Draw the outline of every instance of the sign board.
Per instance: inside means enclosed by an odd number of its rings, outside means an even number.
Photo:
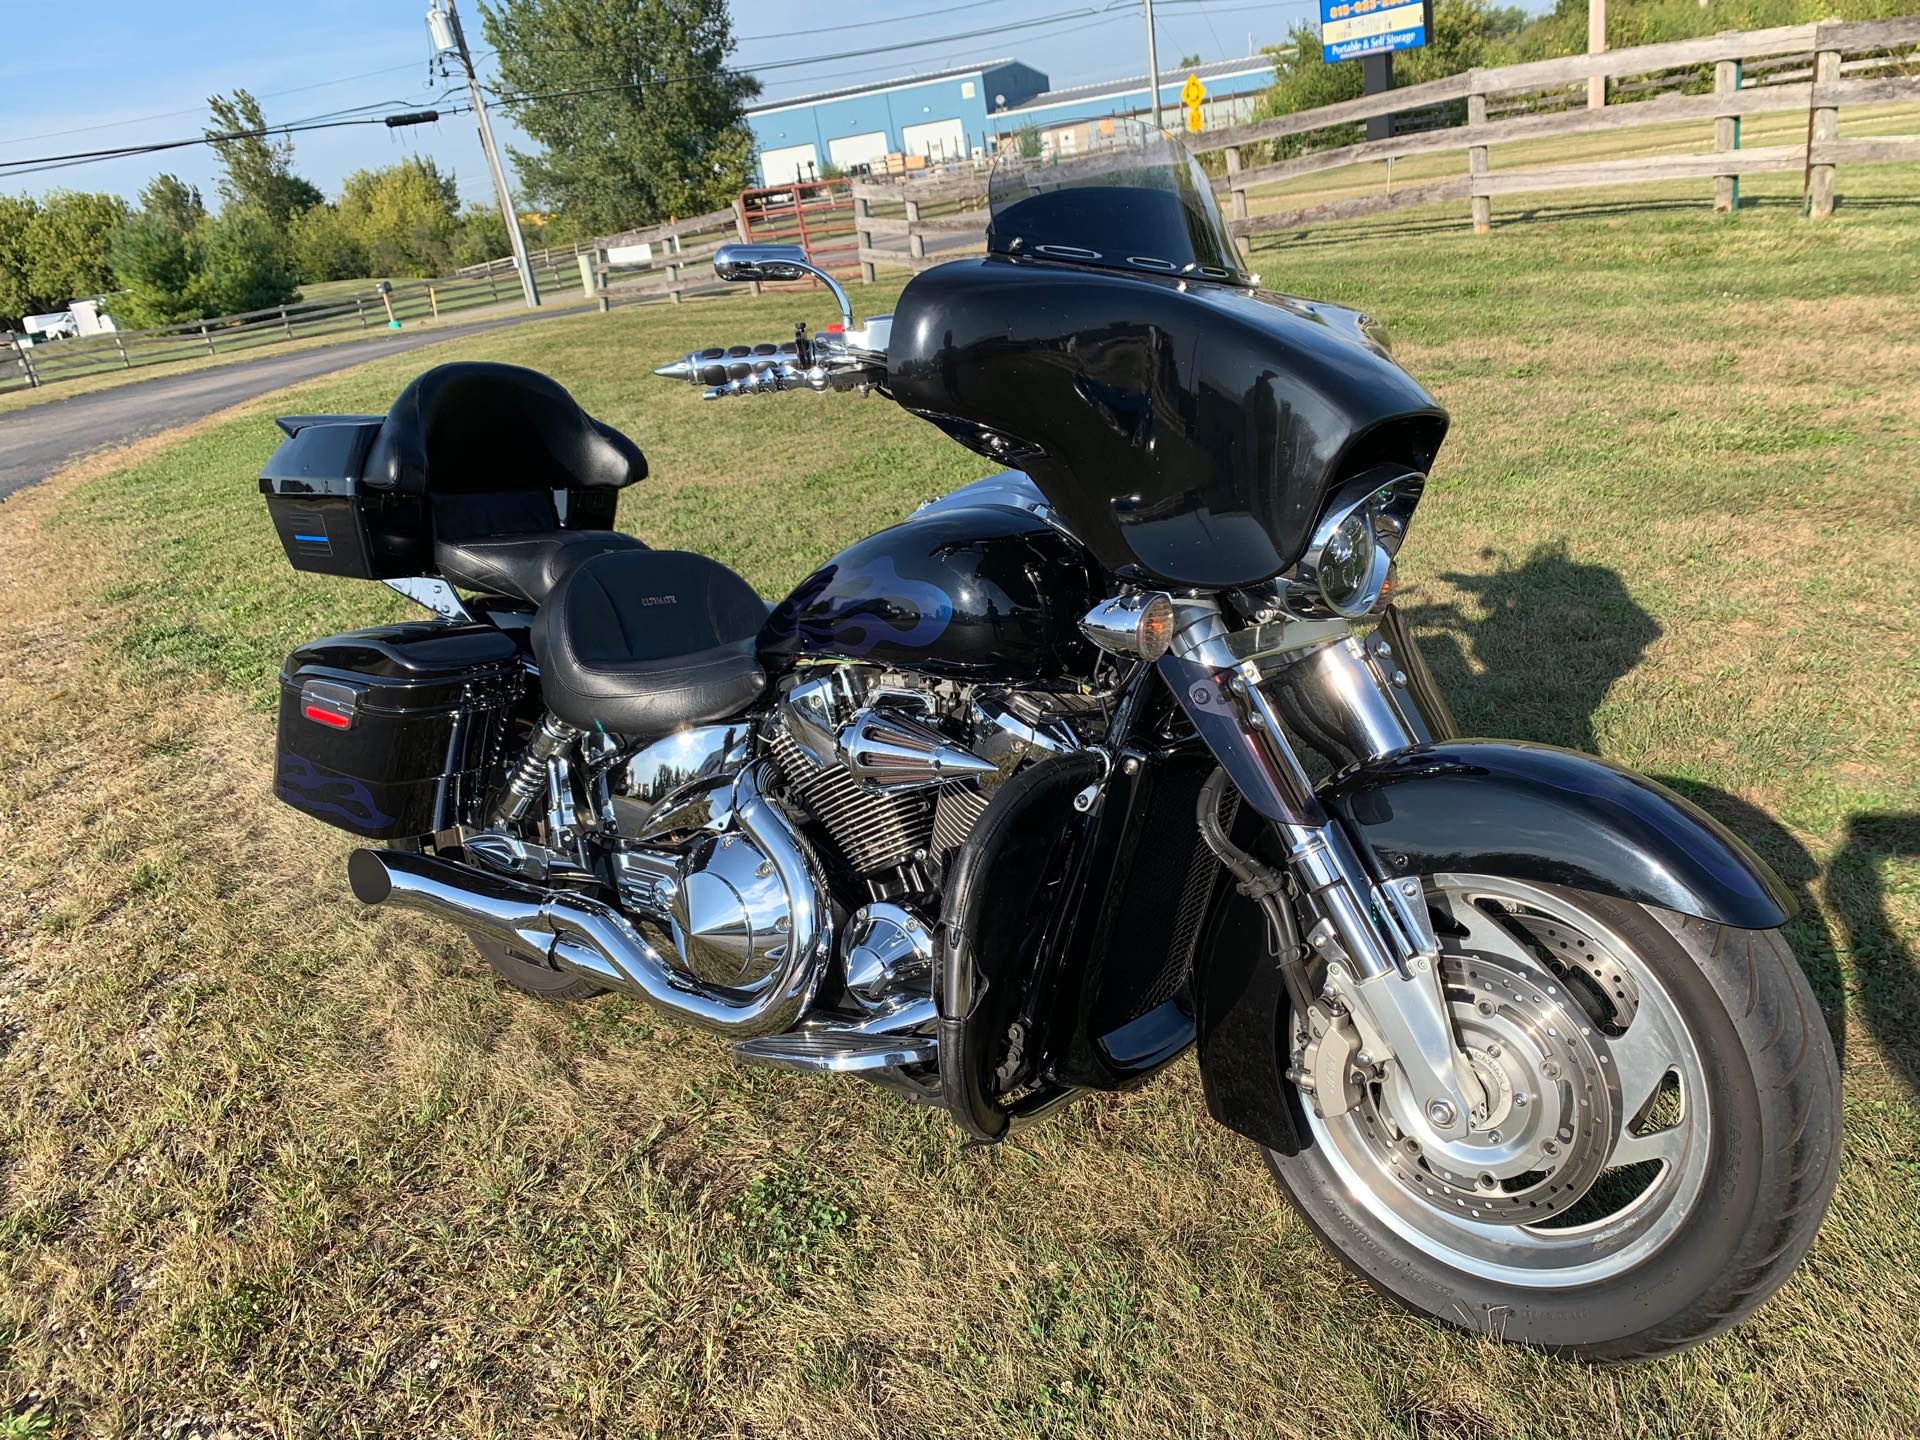
[[[1329,64],[1364,56],[1423,46],[1428,43],[1426,0],[1320,0],[1323,59]]]
[[[1190,73],[1183,86],[1180,97],[1186,111],[1187,130],[1198,134],[1204,128],[1201,106],[1207,95],[1206,88],[1197,75]]]
[[[614,266],[645,266],[651,264],[653,252],[651,244],[644,243],[608,247],[607,253],[607,264]]]

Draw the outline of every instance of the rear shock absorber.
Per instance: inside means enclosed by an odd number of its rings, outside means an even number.
[[[515,825],[523,819],[537,797],[545,793],[547,787],[548,759],[558,749],[572,740],[581,732],[548,711],[535,729],[520,760],[504,785],[493,810],[492,824],[504,827]]]

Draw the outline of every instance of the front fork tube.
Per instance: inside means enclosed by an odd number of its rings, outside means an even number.
[[[1158,666],[1243,798],[1276,827],[1287,847],[1288,864],[1323,916],[1306,938],[1326,963],[1327,987],[1353,1016],[1365,1052],[1376,1061],[1390,1057],[1398,1064],[1429,1125],[1448,1139],[1464,1139],[1486,1104],[1482,1087],[1456,1042],[1441,980],[1437,943],[1419,884],[1375,885],[1347,834],[1321,807],[1282,722],[1282,714],[1315,745],[1362,752],[1352,758],[1392,753],[1429,737],[1411,700],[1402,708],[1377,664],[1343,622],[1292,621],[1229,633],[1215,604],[1188,600],[1178,605],[1174,645]]]

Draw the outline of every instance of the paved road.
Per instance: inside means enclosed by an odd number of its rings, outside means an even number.
[[[65,464],[103,446],[123,443],[197,420],[216,411],[282,387],[392,354],[529,321],[582,311],[564,310],[515,314],[489,320],[386,335],[345,344],[155,378],[0,413],[0,500],[47,477]]]

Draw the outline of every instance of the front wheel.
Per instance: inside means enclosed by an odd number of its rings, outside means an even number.
[[[1488,1098],[1470,1136],[1456,1142],[1428,1129],[1392,1066],[1365,1078],[1352,1109],[1328,1119],[1297,1110],[1304,1146],[1294,1155],[1267,1152],[1275,1177],[1308,1223],[1353,1270],[1403,1305],[1458,1327],[1605,1362],[1646,1358],[1694,1344],[1737,1323],[1783,1283],[1811,1243],[1837,1180],[1841,1122],[1838,1063],[1809,987],[1780,932],[1740,930],[1599,896],[1492,877],[1445,875],[1426,880],[1455,1028]]]

